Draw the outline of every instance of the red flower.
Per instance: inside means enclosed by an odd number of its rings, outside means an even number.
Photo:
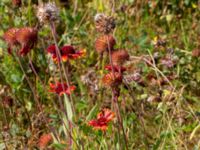
[[[110,87],[114,87],[119,86],[122,82],[122,74],[118,72],[114,72],[114,74],[111,72],[103,76],[102,81],[104,85]]]
[[[8,29],[4,34],[3,37],[6,42],[8,45],[8,53],[11,54],[12,48],[14,46],[18,44],[17,40],[16,39],[16,34],[19,29],[17,28],[10,28],[12,29]]]
[[[117,66],[115,65],[113,66],[114,72],[121,72],[122,73],[127,70],[126,68],[122,66]],[[105,68],[106,70],[111,71],[112,71],[112,66],[110,65],[106,65]]]
[[[51,134],[43,134],[39,139],[39,140],[38,144],[39,148],[46,148],[46,147],[53,139]]]
[[[111,110],[107,109],[103,109],[99,114],[98,112],[97,119],[92,120],[88,122],[88,125],[93,127],[95,129],[104,131],[107,130],[108,124],[108,123],[114,119],[115,115]]]
[[[20,29],[16,32],[16,38],[17,42],[21,45],[21,49],[19,53],[21,56],[22,54],[22,56],[27,54],[34,46],[37,40],[37,33],[38,33],[37,29],[29,27],[25,27]]]
[[[66,62],[67,61],[70,59],[76,59],[85,55],[85,50],[83,50],[75,51],[74,47],[73,47],[69,45],[65,45],[67,46],[63,46],[60,50],[61,57],[62,61]],[[59,57],[59,53],[58,55],[56,51],[56,47],[55,45],[51,45],[47,48],[47,52],[51,54],[52,55],[52,59],[56,62],[60,61]]]
[[[57,84],[50,83],[50,88],[49,92],[53,92],[59,94],[60,96],[64,94],[66,94],[70,95],[72,91],[74,91],[76,87],[74,86],[72,86],[68,87],[66,83],[63,84],[59,82],[55,83]]]

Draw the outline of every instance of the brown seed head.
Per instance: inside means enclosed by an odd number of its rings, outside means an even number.
[[[38,32],[37,29],[29,27],[26,27],[19,29],[17,33],[16,32],[16,37],[17,41],[21,44],[22,49],[20,50],[20,54],[22,55],[26,55],[34,46],[37,40],[37,36]]]
[[[119,49],[121,50],[113,51],[112,53],[112,57],[113,65],[120,66],[122,66],[125,61],[129,60],[129,55],[127,51],[123,49]]]
[[[110,16],[106,16],[105,14],[97,14],[95,17],[95,26],[97,31],[104,34],[108,34],[112,32],[114,30],[115,26],[115,20],[114,18]]]
[[[110,50],[108,49],[113,50],[113,48],[116,43],[116,42],[113,36],[111,35],[104,35],[99,37],[98,37],[96,41],[95,42],[95,48],[98,53],[103,53],[105,51]]]
[[[59,16],[59,10],[55,3],[49,2],[50,3],[42,4],[39,6],[38,7],[37,12],[37,16],[38,20],[42,23],[45,23],[50,21],[54,21],[58,20]]]
[[[117,86],[122,83],[122,75],[120,73],[116,72],[115,71],[113,75],[112,71],[111,73],[109,73],[105,75],[104,76],[102,79],[104,85],[106,86],[113,87]]]

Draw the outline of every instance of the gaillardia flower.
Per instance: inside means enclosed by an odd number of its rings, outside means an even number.
[[[25,55],[33,48],[37,41],[37,38],[38,32],[36,28],[29,27],[25,27],[20,29],[16,32],[16,38],[17,42],[21,45],[21,49],[19,53],[19,54],[23,56]]]
[[[115,116],[114,112],[111,111],[111,110],[104,108],[106,109],[103,109],[99,114],[98,112],[97,119],[92,120],[88,122],[88,125],[93,127],[95,129],[99,130],[106,131],[108,127],[108,123],[112,121],[113,120]]]
[[[115,38],[111,35],[104,35],[99,37],[98,37],[95,42],[95,48],[98,53],[102,54],[104,51],[113,50],[113,48],[116,43],[116,42]]]
[[[17,39],[16,38],[16,34],[19,29],[17,28],[10,28],[12,29],[8,29],[4,34],[3,37],[6,42],[8,45],[8,53],[11,54],[13,46],[17,45],[18,43]]]
[[[122,66],[125,61],[129,60],[129,55],[127,51],[123,49],[118,50],[112,52],[112,57],[113,65],[118,66]]]
[[[51,92],[56,93],[60,96],[64,94],[70,95],[70,94],[77,88],[73,85],[69,87],[68,87],[66,83],[63,83],[63,84],[59,82],[58,82],[54,84],[52,83],[50,83],[50,88],[49,92]]]
[[[69,60],[70,59],[76,59],[85,55],[86,51],[84,49],[82,50],[76,51],[73,46],[67,45],[65,46],[64,46],[60,49],[61,59],[61,60],[65,62]],[[52,59],[56,62],[60,62],[59,55],[60,54],[57,54],[56,50],[56,46],[54,45],[52,45],[47,48],[47,52],[51,54],[52,55]]]
[[[114,74],[111,72],[103,76],[102,81],[105,86],[113,87],[117,86],[122,83],[122,77],[121,73],[117,72],[114,72]]]

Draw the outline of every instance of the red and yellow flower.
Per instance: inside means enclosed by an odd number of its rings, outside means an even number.
[[[85,49],[77,51],[75,50],[73,46],[69,45],[67,45],[63,46],[60,50],[59,48],[60,52],[61,58],[60,60],[59,54],[57,54],[56,47],[55,45],[51,45],[47,48],[47,52],[51,54],[52,55],[52,59],[56,62],[60,62],[60,61],[61,59],[64,63],[65,62],[71,59],[76,59],[81,57],[85,55],[86,52]]]
[[[102,81],[104,85],[110,87],[114,87],[120,85],[122,82],[122,78],[123,78],[121,73],[117,72],[112,73],[112,72],[109,73],[103,76]]]
[[[77,88],[73,85],[69,87],[68,87],[66,83],[64,83],[56,82],[55,84],[51,83],[50,84],[50,88],[49,92],[51,92],[56,93],[60,96],[64,94],[70,95],[70,94]]]
[[[111,122],[115,117],[114,111],[113,113],[110,109],[104,108],[106,109],[103,109],[99,114],[98,112],[97,119],[94,119],[88,122],[88,125],[93,127],[95,129],[105,131],[107,130],[109,122]]]

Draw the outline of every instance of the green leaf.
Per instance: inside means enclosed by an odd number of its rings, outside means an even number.
[[[98,109],[98,105],[96,104],[91,110],[87,116],[86,119],[86,121],[88,121],[93,118],[93,115],[94,117]]]
[[[72,123],[73,114],[72,107],[68,97],[65,93],[64,95],[64,99],[65,107],[68,117],[68,118]]]

